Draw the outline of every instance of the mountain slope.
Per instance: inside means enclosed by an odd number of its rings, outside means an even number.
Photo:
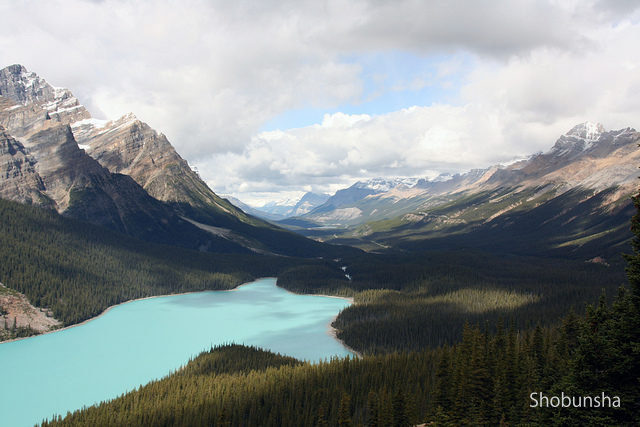
[[[389,220],[408,214],[406,221],[417,220],[433,208],[482,191],[494,191],[500,188],[509,188],[514,203],[520,206],[517,193],[537,187],[540,196],[545,193],[550,197],[575,189],[585,189],[599,191],[612,188],[619,188],[610,198],[611,203],[633,193],[640,156],[637,146],[640,139],[636,131],[629,128],[607,132],[601,125],[586,123],[577,126],[561,137],[549,151],[506,166],[494,166],[451,176],[444,175],[432,180],[421,179],[405,180],[382,180],[378,179],[357,183],[347,189],[340,190],[324,204],[297,219],[325,226],[352,227],[374,221]],[[486,208],[487,217],[498,216],[516,207],[492,202],[498,209]]]
[[[27,155],[32,168],[42,182],[43,189],[36,186],[37,177],[2,183],[3,197],[23,202],[30,202],[54,208],[60,213],[114,229],[143,239],[217,252],[253,252],[303,256],[329,256],[346,251],[352,253],[354,249],[334,247],[310,240],[248,215],[211,191],[175,150],[164,135],[158,133],[131,114],[109,122],[94,119],[69,90],[53,87],[35,74],[17,64],[0,70],[0,124],[9,136],[24,146],[24,153],[13,152],[7,164],[25,165]],[[16,184],[32,185],[27,190],[17,189]]]
[[[362,215],[352,228],[333,241],[369,248],[394,247],[408,249],[420,249],[466,247],[513,249],[531,253],[537,250],[583,255],[620,252],[620,247],[630,236],[626,222],[632,209],[629,197],[637,191],[637,168],[640,163],[640,133],[630,128],[606,132],[601,125],[583,123],[559,138],[551,150],[507,166],[497,166],[453,176],[446,180],[419,180],[411,187],[396,186],[388,191],[368,195],[341,209],[359,209]],[[320,207],[310,219],[317,221]]]
[[[10,66],[0,71],[0,114],[1,138],[3,142],[2,161],[3,176],[0,185],[2,198],[54,209],[58,212],[70,217],[83,220],[150,241],[174,244],[180,246],[220,252],[247,252],[247,249],[223,238],[206,233],[181,218],[171,209],[152,197],[129,177],[121,174],[112,174],[78,146],[68,123],[91,116],[68,90],[55,88],[21,66]]]
[[[44,183],[35,169],[36,160],[27,153],[25,147],[6,132],[4,128],[0,126],[0,178],[0,198],[5,199],[13,199],[22,203],[28,204],[47,205],[51,204],[51,200],[46,196]]]
[[[193,207],[205,208],[223,215],[232,215],[248,221],[248,217],[228,202],[214,194],[199,177],[178,154],[163,134],[159,134],[132,114],[128,114],[115,121],[104,123],[91,119],[75,122],[72,127],[78,143],[86,149],[87,153],[112,172],[129,175],[153,197],[159,200],[178,204],[186,203]]]
[[[229,289],[252,278],[276,273],[276,268],[282,268],[271,258],[245,254],[214,254],[147,242],[101,227],[60,215],[52,210],[39,208],[5,200],[0,200],[0,273],[0,282],[10,288],[25,294],[33,305],[51,309],[55,317],[68,326],[99,314],[109,306],[132,299],[155,295],[209,289]],[[284,262],[289,260],[278,256]]]
[[[256,252],[303,256],[316,256],[353,250],[346,248],[334,248],[305,238],[247,214],[213,192],[176,151],[163,134],[159,134],[133,115],[129,114],[115,121],[103,122],[87,119],[73,123],[72,129],[81,146],[93,157],[112,172],[125,174],[131,177],[153,197],[164,202],[185,219],[205,231]]]

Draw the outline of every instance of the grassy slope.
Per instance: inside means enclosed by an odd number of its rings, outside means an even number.
[[[628,249],[628,242],[631,236],[628,225],[633,209],[629,199],[622,199],[612,204],[606,201],[615,188],[595,194],[591,191],[570,191],[557,197],[550,197],[550,193],[538,193],[536,188],[514,195],[504,190],[468,195],[423,211],[422,219],[399,217],[383,221],[364,224],[349,235],[331,241],[337,243],[349,244],[371,250],[382,251],[385,247],[408,251],[439,250],[470,248],[491,252],[578,258],[601,256],[610,257]],[[502,215],[491,218],[501,211]]]

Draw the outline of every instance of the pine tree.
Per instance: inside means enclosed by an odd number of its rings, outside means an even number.
[[[351,408],[351,398],[349,394],[343,393],[340,403],[339,410],[339,414],[338,425],[341,427],[352,427]]]
[[[451,374],[450,353],[447,347],[440,350],[441,356],[437,367],[435,377],[436,379],[434,395],[435,405],[443,408],[444,409],[451,409],[452,404],[450,395],[451,385]]]
[[[326,414],[325,404],[323,403],[322,402],[319,406],[316,426],[319,427],[328,427],[329,425]]]
[[[382,427],[385,426],[391,426],[393,423],[393,409],[391,399],[388,392],[383,390],[378,394],[379,406],[379,413],[378,426]]]
[[[406,410],[406,404],[404,394],[402,390],[398,390],[394,395],[392,404],[393,408],[393,427],[406,427],[410,425]]]
[[[370,391],[368,395],[367,402],[367,427],[379,427],[378,421],[379,413],[379,404],[377,395],[374,391]]]

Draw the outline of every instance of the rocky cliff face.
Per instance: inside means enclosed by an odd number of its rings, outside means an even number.
[[[91,156],[112,172],[129,175],[152,196],[158,200],[212,210],[217,214],[230,215],[245,221],[249,218],[242,212],[210,190],[188,164],[175,150],[163,134],[158,133],[146,124],[137,119],[133,114],[128,114],[115,121],[105,122],[97,122],[93,120],[83,120],[75,123],[72,127],[79,144],[84,147]]]
[[[212,192],[175,150],[164,135],[157,132],[131,114],[114,121],[94,120],[69,90],[53,87],[34,73],[27,71],[22,65],[13,65],[0,70],[0,124],[22,143],[36,160],[36,168],[44,179],[47,191],[56,202],[57,209],[63,213],[69,206],[69,190],[76,178],[72,165],[80,171],[88,166],[87,175],[96,175],[90,156],[111,172],[131,176],[149,195],[158,200],[213,210],[216,214],[232,216],[242,221],[252,222],[244,213]],[[72,125],[73,134],[60,138],[62,130],[52,131],[55,126]],[[79,147],[89,155],[83,154]]]
[[[28,204],[43,205],[51,206],[54,203],[46,196],[44,183],[35,168],[36,162],[34,158],[26,153],[24,146],[8,134],[3,127],[0,126],[0,198],[9,199]]]
[[[30,105],[35,105],[41,108],[51,120],[64,124],[69,124],[79,120],[90,118],[90,114],[73,95],[69,90],[62,88],[55,88],[42,79],[33,72],[29,72],[21,65],[12,65],[0,70],[0,96],[25,106]]]
[[[226,251],[245,251],[241,247],[211,236],[179,217],[174,210],[152,197],[129,176],[111,172],[79,147],[69,124],[91,119],[89,113],[68,90],[51,87],[46,81],[16,65],[0,70],[0,198],[56,209],[61,214],[100,225],[147,240],[196,248],[203,247],[216,251],[215,242]]]
[[[6,149],[4,170],[16,171],[17,165],[21,166],[20,172],[10,181],[0,183],[1,197],[53,207],[63,214],[117,230],[139,238],[212,251],[276,253],[303,256],[318,256],[326,253],[326,247],[250,216],[215,194],[176,152],[167,139],[131,114],[114,121],[92,119],[89,113],[68,90],[54,87],[18,64],[0,70],[0,125],[15,142],[22,144],[23,151]],[[32,173],[41,186],[24,187],[26,180],[18,181],[20,174]]]

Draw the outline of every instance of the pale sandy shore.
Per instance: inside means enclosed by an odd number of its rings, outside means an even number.
[[[362,354],[349,346],[343,341],[337,337],[337,329],[332,326],[332,323],[336,320],[337,316],[337,315],[333,317],[329,323],[329,325],[327,333],[332,337],[343,345],[346,349],[354,354],[359,358],[363,358]]]
[[[98,315],[78,323],[61,328],[55,329],[28,337],[22,337],[0,342],[0,345],[33,337],[62,331],[68,329],[80,326],[97,319],[103,316],[113,308],[126,304],[138,301],[171,296],[185,295],[203,292],[229,292],[238,290],[241,287],[253,284],[257,281],[265,279],[276,279],[276,287],[277,285],[277,278],[273,277],[262,277],[249,282],[243,283],[231,289],[214,290],[192,291],[180,293],[157,295],[128,300],[118,304],[108,307]],[[327,333],[332,337],[338,341],[347,349],[361,358],[361,354],[348,346],[341,340],[337,336],[337,330],[330,325],[337,319],[337,315],[330,320]],[[344,297],[322,294],[298,294],[283,288],[279,288],[295,295],[308,295],[344,299],[353,305],[354,299],[350,297]]]

